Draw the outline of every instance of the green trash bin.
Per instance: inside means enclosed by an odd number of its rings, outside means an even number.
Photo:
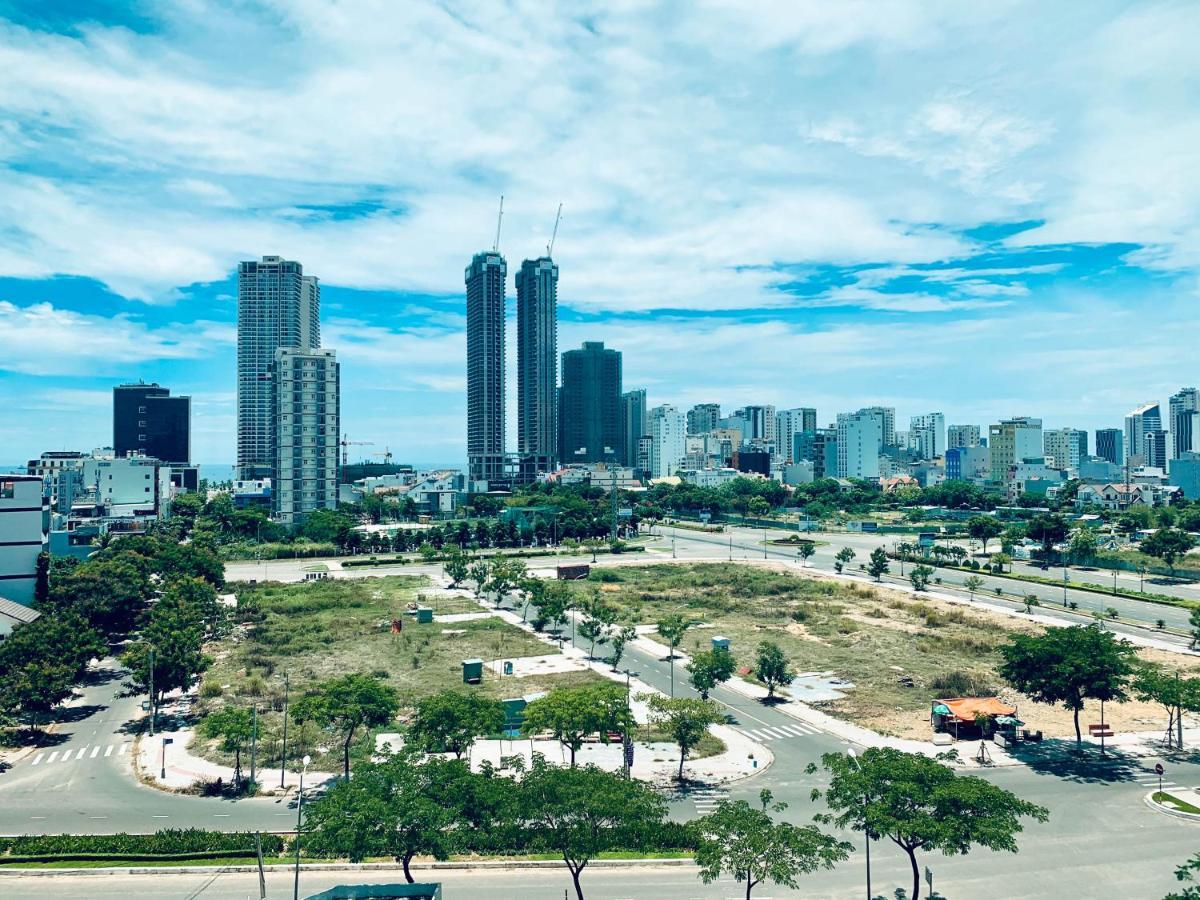
[[[418,607],[416,612],[418,624],[429,624],[433,622],[434,614],[432,607]]]
[[[462,672],[463,682],[467,684],[479,684],[482,680],[483,660],[477,658],[462,661]]]
[[[730,638],[723,636],[714,636],[711,640],[711,645],[713,650],[718,650],[729,651],[730,647]]]

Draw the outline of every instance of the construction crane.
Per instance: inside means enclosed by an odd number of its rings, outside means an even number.
[[[498,252],[503,212],[503,194],[500,197],[499,211],[495,239],[493,247],[493,252]]]
[[[367,441],[350,441],[345,433],[340,444],[342,448],[342,465],[344,469],[348,464],[348,446],[374,446],[373,442]]]
[[[383,457],[385,464],[391,464],[393,456],[389,448],[385,447],[385,451],[381,453],[377,452],[371,454],[372,457]]]
[[[550,240],[547,245],[546,254],[548,258],[552,258],[552,252],[556,237],[558,227],[561,219],[562,203],[560,202],[558,209],[554,226]]]

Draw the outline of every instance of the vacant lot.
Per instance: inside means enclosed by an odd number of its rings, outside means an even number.
[[[293,700],[318,681],[351,673],[375,673],[397,689],[407,707],[423,696],[449,688],[477,691],[500,699],[600,677],[589,672],[499,679],[486,673],[482,685],[469,688],[461,681],[461,661],[470,658],[494,659],[553,654],[554,648],[496,618],[418,625],[403,610],[429,586],[422,576],[395,576],[369,579],[323,580],[297,584],[232,585],[240,602],[239,618],[245,624],[207,650],[215,660],[201,687],[200,711],[203,715],[227,704],[260,706],[260,759],[263,765],[277,764],[281,743],[284,672],[288,673]],[[316,769],[335,765],[325,759],[316,730],[289,724],[289,754],[314,753]],[[429,593],[428,603],[438,615],[481,611],[471,600]],[[227,763],[232,760],[209,747],[204,754]],[[404,620],[402,633],[391,633],[392,619]]]
[[[930,700],[941,697],[1000,693],[1019,707],[1019,714],[1029,726],[1055,736],[1073,734],[1070,717],[1064,710],[1040,706],[1003,686],[995,671],[1000,659],[996,648],[1018,631],[1034,632],[1041,628],[1003,615],[867,585],[852,584],[786,571],[774,563],[665,565],[597,569],[574,589],[586,593],[598,591],[635,623],[652,623],[675,611],[702,625],[689,630],[682,647],[689,653],[708,648],[714,633],[730,637],[732,651],[740,667],[753,668],[756,646],[765,639],[780,644],[799,672],[831,672],[855,685],[841,700],[813,704],[833,714],[883,732],[907,737],[928,738]],[[1166,725],[1159,707],[1131,702],[1109,705],[1107,719],[1119,730],[1153,730]],[[1100,720],[1086,711],[1083,722]],[[1168,654],[1146,654],[1159,662]],[[792,693],[804,701],[802,689]]]

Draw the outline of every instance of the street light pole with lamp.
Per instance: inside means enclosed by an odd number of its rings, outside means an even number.
[[[302,817],[304,793],[304,776],[311,759],[310,755],[304,755],[302,762],[298,794],[298,810],[296,832],[295,863],[294,872],[294,900],[299,900],[299,883],[301,840]]]
[[[867,900],[873,900],[873,895],[871,885],[871,870],[870,853],[871,833],[864,817],[865,852],[866,858],[866,880]],[[858,759],[858,755],[853,747],[847,748],[847,754],[854,762],[857,768],[861,771],[861,765]],[[868,798],[864,796],[864,804]]]

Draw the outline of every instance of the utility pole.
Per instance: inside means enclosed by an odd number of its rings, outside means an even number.
[[[156,706],[154,698],[154,674],[155,652],[154,648],[150,646],[149,653],[149,691],[150,735],[152,738],[155,734],[155,722]]]
[[[256,784],[256,755],[257,733],[257,703],[252,708],[252,735],[251,758],[251,770],[250,781],[252,785]]]
[[[288,709],[289,695],[289,673],[285,672],[285,694],[283,712],[283,732],[281,762],[281,776],[280,787],[284,789],[285,783],[285,779],[287,744]]]

